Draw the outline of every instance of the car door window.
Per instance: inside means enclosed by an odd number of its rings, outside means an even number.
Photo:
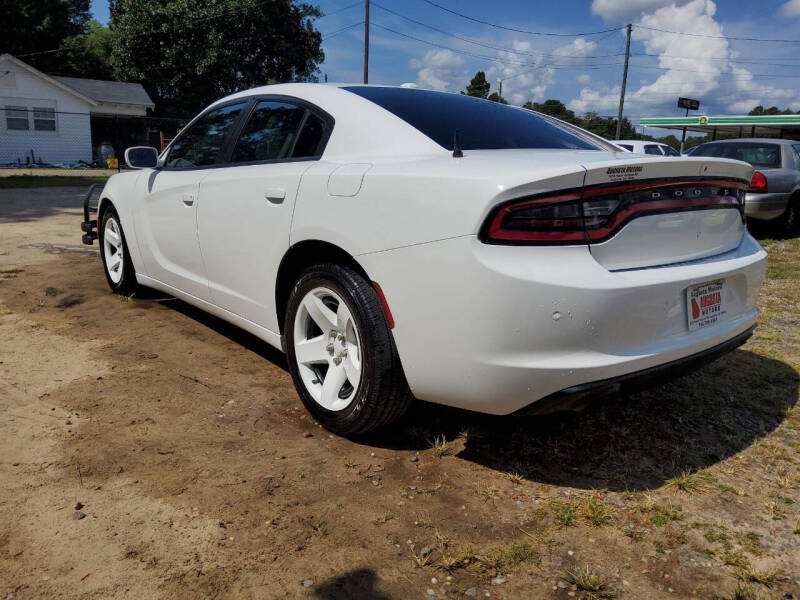
[[[294,148],[293,157],[298,158],[306,158],[320,156],[322,152],[321,147],[325,132],[325,125],[322,119],[314,113],[309,112],[308,116],[304,124]]]
[[[662,155],[662,153],[660,147],[656,145],[652,144],[648,145],[644,145],[644,154],[658,155]]]
[[[795,161],[796,167],[799,171],[800,169],[800,144],[794,144],[792,146],[795,158]]]
[[[628,151],[633,152],[633,146],[629,144],[617,144],[621,147],[627,150]]]
[[[278,160],[291,157],[306,110],[297,106],[283,102],[269,100],[258,103],[243,130],[234,148],[231,162],[236,163]]]
[[[680,156],[680,155],[676,150],[669,146],[666,146],[662,147],[662,151],[663,150],[665,155],[670,156]]]
[[[192,168],[209,166],[218,163],[221,151],[241,112],[246,103],[243,102],[222,107],[211,111],[202,116],[179,135],[169,152],[165,166],[175,168]]]

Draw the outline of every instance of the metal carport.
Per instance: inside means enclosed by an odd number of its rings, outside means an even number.
[[[794,139],[800,140],[800,115],[775,115],[753,116],[746,115],[720,116],[657,117],[651,118],[643,118],[639,120],[640,125],[659,128],[691,131],[710,134],[714,140],[719,133],[725,133],[740,137],[770,137]]]

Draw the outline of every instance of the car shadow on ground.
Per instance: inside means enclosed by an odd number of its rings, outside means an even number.
[[[392,449],[421,450],[430,448],[437,436],[443,436],[454,448],[457,456],[501,472],[517,473],[535,482],[585,489],[607,489],[617,491],[641,491],[660,487],[668,479],[683,472],[692,472],[712,465],[743,450],[780,425],[790,408],[797,403],[800,375],[788,364],[744,350],[736,350],[690,375],[637,394],[611,396],[597,400],[582,412],[527,417],[519,416],[495,417],[418,402],[401,424],[358,440],[362,443]]]
[[[582,412],[537,416],[492,416],[418,401],[400,422],[351,441],[365,446],[395,450],[427,451],[437,438],[447,440],[453,455],[501,472],[519,474],[534,482],[585,489],[607,489],[615,491],[640,491],[660,487],[668,479],[683,472],[691,472],[710,466],[741,451],[779,426],[790,408],[798,402],[799,373],[781,361],[739,349],[684,377],[638,393],[600,398]],[[214,316],[174,298],[147,291],[143,296],[188,316],[286,371],[285,355],[258,338]]]
[[[52,188],[0,188],[0,223],[11,222],[15,223],[33,221],[60,214],[74,214],[76,218],[75,225],[75,239],[80,243],[80,214],[82,214],[82,203],[87,191],[88,187],[54,187]]]
[[[390,597],[376,590],[377,576],[372,569],[364,568],[350,571],[334,577],[319,584],[312,589],[315,596],[324,600],[342,600],[354,598],[365,600],[389,600]]]

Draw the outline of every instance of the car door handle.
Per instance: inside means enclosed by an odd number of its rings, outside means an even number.
[[[182,202],[187,206],[192,206],[194,202],[195,198],[194,199],[194,194],[188,193],[184,193],[182,196]]]
[[[286,196],[286,192],[285,189],[277,187],[271,187],[266,189],[265,194],[266,199],[270,202],[275,204],[279,204],[283,202]]]

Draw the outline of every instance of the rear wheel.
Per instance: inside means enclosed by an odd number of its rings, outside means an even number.
[[[777,233],[786,236],[792,236],[800,231],[800,195],[796,194],[789,201],[786,209],[782,215],[773,221]]]
[[[133,295],[137,287],[136,276],[118,214],[114,208],[111,206],[104,211],[100,231],[100,251],[106,277],[109,285],[113,292],[127,296]]]
[[[336,265],[318,265],[307,270],[297,281],[290,296],[285,321],[286,347],[289,365],[299,396],[308,410],[324,427],[337,434],[348,435],[366,432],[390,423],[404,414],[413,400],[404,376],[383,307],[373,286],[352,268]]]

